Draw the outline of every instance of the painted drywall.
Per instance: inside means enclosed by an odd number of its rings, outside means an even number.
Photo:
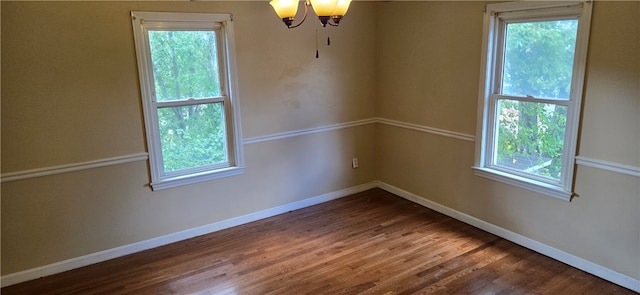
[[[355,3],[339,28],[318,29],[320,59],[315,58],[315,22],[309,21],[296,30],[288,30],[266,2],[119,2],[10,2],[2,1],[2,174],[84,162],[145,152],[144,129],[130,11],[163,11],[233,13],[242,122],[244,139],[366,119],[374,116],[375,72],[374,3]],[[150,191],[147,162],[143,161],[2,183],[1,221],[2,225],[2,275],[15,273],[287,204],[354,186],[374,180],[374,125],[370,124],[326,132],[244,145],[246,172],[242,175],[161,191]],[[359,156],[360,168],[351,169],[351,159]],[[328,33],[332,38],[331,46],[323,45]]]
[[[485,4],[481,2],[430,2],[406,2],[378,3],[377,19],[398,20],[397,24],[380,26],[377,35],[379,57],[377,67],[378,82],[377,112],[380,117],[408,122],[462,133],[475,134],[476,105],[468,102],[477,96],[478,78],[480,63],[480,52],[482,33],[482,12]]]
[[[475,176],[472,170],[475,143],[381,124],[376,135],[378,180],[540,242],[636,279],[640,278],[640,183],[638,177],[582,166],[576,168],[575,191],[579,196],[569,203]],[[401,26],[381,26],[378,31],[378,80],[386,83],[378,83],[378,114],[384,118],[469,134],[475,134],[480,66],[483,3],[441,2],[391,2],[378,4],[378,17],[402,18]],[[640,128],[640,2],[595,2],[593,10],[579,155],[596,159],[637,166],[640,155],[639,132]]]
[[[313,24],[287,31],[265,2],[2,2],[2,173],[60,165],[139,153],[145,150],[141,108],[129,11],[171,11],[228,12],[234,13],[243,134],[250,138],[376,117],[381,117],[471,135],[475,133],[483,6],[482,2],[355,2],[340,28],[330,30],[332,46],[320,45],[320,59],[315,59],[315,33]],[[576,169],[576,200],[564,202],[475,176],[471,168],[475,143],[382,124],[377,124],[245,145],[246,174],[159,192],[149,190],[147,164],[143,161],[76,172],[2,183],[2,276],[271,208],[378,179],[394,186],[637,279],[640,273],[640,187],[637,177],[581,166]],[[594,7],[579,155],[635,166],[639,164],[640,97],[638,69],[640,2],[595,2]],[[354,170],[349,167],[352,155],[360,157],[360,168]],[[321,41],[327,35],[320,29]]]
[[[375,80],[373,3],[356,3],[341,27],[318,29],[320,59],[315,58],[316,43],[314,22],[307,22],[295,30],[288,30],[275,15],[270,5],[263,2],[114,2],[79,3],[74,2],[3,2],[2,22],[3,48],[2,71],[7,74],[3,79],[3,123],[12,127],[3,129],[3,137],[10,139],[2,143],[2,172],[10,172],[66,164],[137,153],[145,149],[143,126],[141,117],[137,70],[129,12],[133,10],[144,11],[217,12],[233,13],[236,42],[240,88],[243,134],[245,138],[327,125],[373,117],[374,105],[367,102],[376,94],[370,84]],[[324,45],[328,34],[334,40],[330,46]]]
[[[579,155],[631,165],[640,166],[640,12],[640,4],[637,0],[628,2],[595,2],[592,19],[591,39],[587,64],[588,68],[585,92]]]

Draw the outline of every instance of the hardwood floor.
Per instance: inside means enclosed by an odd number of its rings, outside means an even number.
[[[504,240],[493,235],[378,189],[369,191],[251,223],[52,276],[1,289],[3,295],[20,294],[386,294],[637,294],[631,291]]]

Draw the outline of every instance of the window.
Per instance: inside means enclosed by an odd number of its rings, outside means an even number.
[[[243,163],[239,117],[239,107],[236,88],[233,34],[231,16],[226,14],[176,13],[131,12],[142,96],[151,175],[151,185],[154,190],[178,186],[243,173]]]
[[[475,170],[478,175],[565,200],[571,200],[574,162],[584,77],[591,10],[591,2],[518,2],[487,5],[483,38],[483,54],[479,103],[479,116]]]

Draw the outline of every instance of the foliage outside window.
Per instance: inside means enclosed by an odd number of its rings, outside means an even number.
[[[566,200],[571,198],[573,171],[586,53],[591,4],[584,2],[557,2],[537,3],[520,2],[488,5],[485,20],[483,65],[479,107],[479,127],[475,170],[479,175]]]
[[[142,93],[153,189],[161,189],[242,173],[242,156],[238,118],[239,114],[235,88],[232,29],[230,15],[209,14],[132,12],[132,17]]]

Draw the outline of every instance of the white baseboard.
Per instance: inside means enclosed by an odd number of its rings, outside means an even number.
[[[640,293],[640,280],[627,276],[529,238],[445,206],[428,200],[417,195],[380,181],[374,181],[368,183],[325,194],[280,206],[249,214],[159,237],[55,263],[32,269],[6,275],[0,278],[0,286],[4,287],[97,263],[176,242],[266,218],[343,197],[377,187],[413,202],[461,221],[496,235],[537,252],[634,291]]]
[[[542,254],[569,265],[639,293],[640,291],[640,280],[630,277],[563,251],[508,230],[461,212],[431,201],[414,194],[380,181],[378,181],[377,186],[382,189],[415,203],[451,217],[458,220],[491,233],[505,239]]]
[[[161,246],[240,225],[318,204],[343,197],[377,187],[377,182],[375,181],[329,193],[298,201],[288,204],[241,216],[228,219],[202,226],[135,243],[114,248],[78,257],[23,271],[6,275],[0,278],[0,286],[4,287],[82,267]]]

